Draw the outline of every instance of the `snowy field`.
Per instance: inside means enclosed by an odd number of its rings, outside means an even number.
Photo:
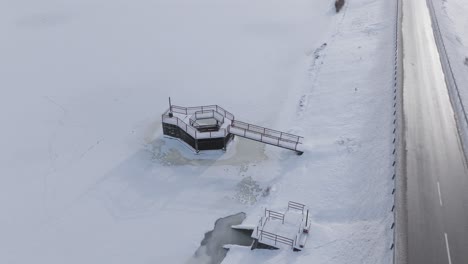
[[[347,3],[340,14],[335,14],[333,1],[303,0],[280,1],[276,0],[155,0],[116,1],[104,0],[37,1],[22,0],[0,2],[0,27],[2,34],[0,54],[0,120],[2,127],[0,142],[0,263],[18,264],[35,263],[210,263],[208,257],[192,258],[205,233],[212,229],[216,219],[240,212],[247,212],[246,223],[256,223],[265,207],[280,210],[290,200],[306,204],[311,208],[312,222],[311,237],[303,252],[251,250],[241,247],[233,248],[223,263],[391,263],[392,219],[392,159],[393,65],[395,2],[380,0],[354,0]],[[307,143],[304,155],[237,138],[227,153],[217,152],[195,155],[178,142],[162,137],[160,114],[166,110],[169,95],[177,105],[188,106],[218,104],[244,121],[302,135]]]

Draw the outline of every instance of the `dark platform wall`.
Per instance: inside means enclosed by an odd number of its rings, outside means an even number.
[[[177,138],[180,138],[194,149],[197,149],[195,139],[187,133],[175,125],[164,123],[163,124],[163,134],[166,135]]]
[[[231,134],[227,134],[229,135],[224,138],[219,138],[203,139],[199,139],[198,142],[198,149],[201,150],[207,150],[224,149],[225,144],[227,145],[229,142],[233,137],[233,135]]]
[[[234,135],[229,134],[224,138],[218,138],[200,139],[196,140],[182,129],[175,125],[163,123],[163,131],[164,135],[167,135],[173,137],[178,138],[182,140],[192,147],[193,149],[198,150],[215,150],[224,149],[225,145],[227,146],[230,140],[234,139]]]

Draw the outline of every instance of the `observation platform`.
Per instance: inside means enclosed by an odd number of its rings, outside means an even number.
[[[290,201],[287,210],[283,213],[265,209],[265,215],[259,221],[257,226],[252,233],[252,238],[254,239],[254,243],[252,249],[258,248],[277,249],[291,249],[295,251],[299,251],[303,249],[309,236],[310,224],[310,220],[308,216],[308,210],[306,210],[305,205]]]
[[[214,105],[191,107],[186,107],[172,105],[163,113],[162,118],[163,131],[164,135],[180,139],[187,144],[198,153],[201,150],[205,150],[226,149],[230,141],[236,136],[295,151],[299,155],[303,154],[303,137],[235,120],[234,115],[218,105]]]

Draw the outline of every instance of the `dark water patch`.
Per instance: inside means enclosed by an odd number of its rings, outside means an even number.
[[[343,6],[344,6],[345,2],[345,0],[335,0],[335,7],[336,13],[339,13]]]
[[[215,223],[214,229],[206,233],[199,247],[192,258],[188,262],[188,264],[220,264],[227,254],[228,250],[223,247],[225,245],[232,244],[244,246],[252,246],[253,240],[251,237],[252,231],[248,230],[239,230],[231,228],[232,226],[241,224],[246,217],[246,214],[241,212],[237,214],[218,219]]]

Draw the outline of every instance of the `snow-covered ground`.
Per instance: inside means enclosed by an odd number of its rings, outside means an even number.
[[[392,55],[393,47],[394,17],[388,15],[395,8],[394,4],[377,1],[355,1],[346,6],[344,14],[340,15],[326,42],[326,47],[317,49],[318,59],[312,61],[310,85],[304,89],[300,107],[294,121],[301,124],[301,131],[309,141],[309,148],[304,157],[297,159],[288,159],[273,184],[274,194],[261,201],[257,207],[285,210],[284,202],[288,200],[299,201],[310,206],[313,218],[310,237],[305,250],[298,254],[291,252],[251,251],[247,248],[233,247],[223,263],[391,263],[392,257],[389,248],[392,238],[390,209],[392,204],[391,189],[392,188],[390,155],[391,143],[391,105],[387,99],[393,96],[391,75],[393,59]],[[245,222],[254,224],[263,211],[252,210]]]
[[[0,120],[2,127],[0,142],[0,263],[204,263],[205,258],[191,259],[205,232],[211,230],[216,219],[243,211],[248,214],[247,222],[256,222],[264,207],[280,210],[290,199],[310,206],[313,221],[310,240],[303,252],[251,250],[239,247],[231,249],[224,263],[235,263],[390,263],[392,187],[391,174],[394,24],[395,2],[380,0],[350,0],[339,15],[334,12],[333,1],[225,0],[151,0],[121,1],[100,0],[42,1],[23,0],[0,2],[0,29],[2,33],[0,56]],[[219,104],[242,120],[299,134],[306,137],[306,152],[301,155],[238,138],[224,156],[221,152],[194,155],[178,142],[161,137],[160,114],[166,109],[168,95],[180,106]]]

